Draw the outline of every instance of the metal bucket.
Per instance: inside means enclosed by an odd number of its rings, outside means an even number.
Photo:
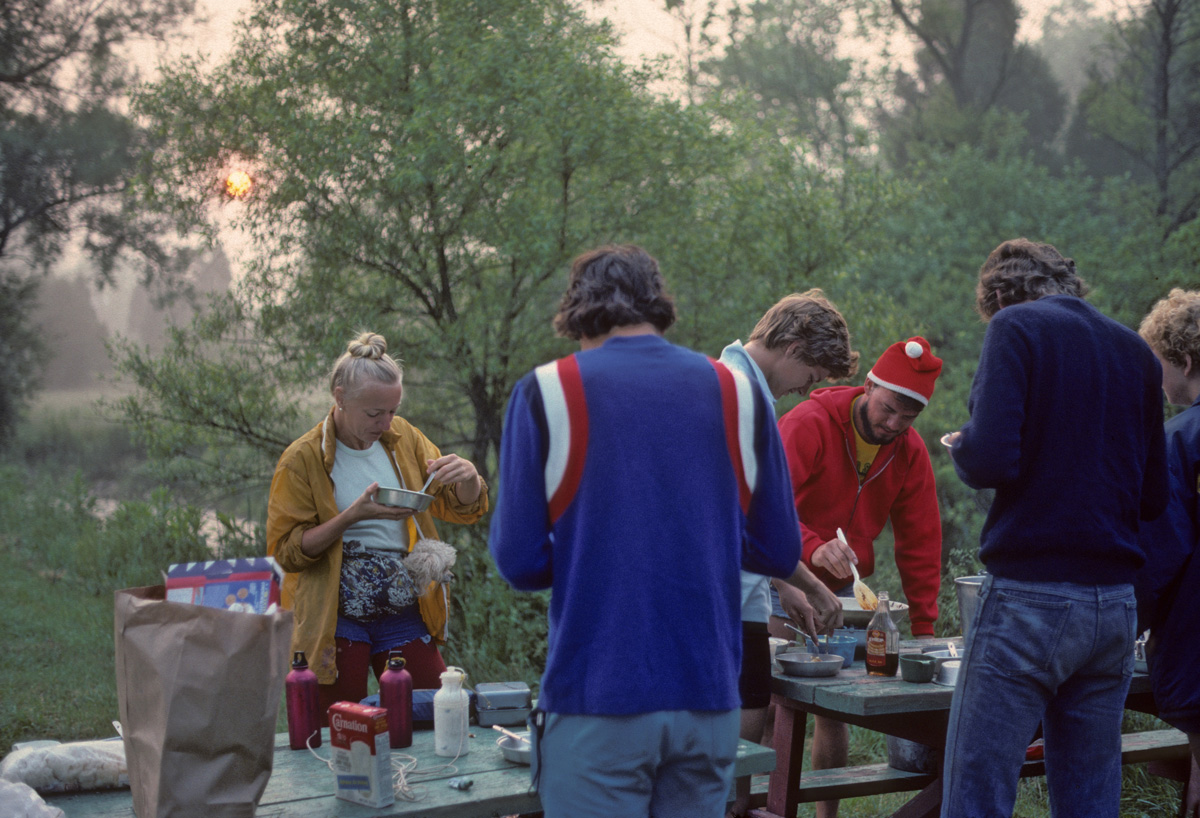
[[[984,576],[973,576],[955,578],[956,591],[962,634],[965,640],[978,605],[979,594]]]
[[[914,773],[936,773],[940,759],[940,752],[935,748],[909,740],[887,735],[886,744],[889,766],[896,769]]]

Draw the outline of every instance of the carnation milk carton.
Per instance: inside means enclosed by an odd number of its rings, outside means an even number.
[[[386,709],[347,702],[337,702],[328,710],[333,765],[336,781],[336,797],[359,804],[376,808],[394,804],[394,796],[390,758],[390,746]]]
[[[166,597],[168,601],[194,604],[223,609],[264,614],[272,603],[279,603],[282,572],[273,557],[255,557],[169,565],[166,577]]]

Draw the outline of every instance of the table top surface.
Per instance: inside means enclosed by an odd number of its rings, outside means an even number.
[[[358,818],[392,816],[400,818],[470,818],[538,812],[541,804],[530,786],[530,767],[505,760],[496,742],[502,736],[491,728],[472,726],[467,754],[455,760],[434,755],[432,730],[415,731],[413,747],[391,751],[393,762],[416,762],[408,774],[414,800],[407,800],[397,795],[396,804],[375,809],[339,799],[334,795],[335,776],[323,759],[329,759],[328,729],[323,732],[323,744],[315,752],[289,750],[287,733],[276,736],[273,772],[255,813],[256,818]],[[129,818],[133,815],[130,789],[44,796],[49,804],[63,810],[68,818]],[[739,744],[736,774],[743,775],[770,771],[775,765],[775,751],[743,740]],[[465,791],[449,787],[448,780],[458,777],[470,778],[474,783]]]
[[[773,676],[772,691],[800,705],[811,705],[852,716],[869,716],[949,710],[955,688],[934,683],[915,683],[904,681],[898,673],[893,677],[869,676],[860,659],[854,667],[843,669],[833,677],[792,677],[777,671]],[[1149,678],[1143,673],[1135,672],[1129,694],[1140,694],[1150,691]],[[901,653],[915,653],[931,646],[929,642],[913,640],[901,642]],[[943,650],[950,642],[961,650],[962,638],[934,640]]]

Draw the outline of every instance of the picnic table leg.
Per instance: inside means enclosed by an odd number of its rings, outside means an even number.
[[[940,775],[934,781],[929,784],[893,814],[893,818],[936,818],[940,813],[942,798],[942,779]]]
[[[790,701],[780,695],[771,695],[776,708],[773,744],[776,754],[776,765],[770,776],[767,797],[767,811],[754,810],[749,814],[754,818],[768,818],[775,815],[784,818],[795,818],[798,812],[800,779],[804,755],[804,742],[806,729],[807,713],[793,706]]]

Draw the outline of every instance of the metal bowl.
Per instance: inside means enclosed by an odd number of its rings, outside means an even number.
[[[777,659],[785,674],[790,676],[807,677],[834,676],[840,671],[844,661],[842,656],[834,654],[824,654],[820,655],[809,653],[794,652],[777,654]]]
[[[961,666],[961,658],[945,658],[939,660],[937,673],[934,683],[944,686],[955,687]]]
[[[379,487],[375,495],[375,501],[381,504],[396,507],[412,509],[418,512],[426,510],[435,498],[429,494],[399,488],[387,487]]]
[[[859,627],[866,627],[874,615],[875,611],[863,609],[855,598],[840,598],[843,611],[843,621],[844,625]],[[889,609],[894,621],[898,621],[908,614],[909,604],[893,601],[889,601]]]
[[[508,736],[502,736],[497,741],[497,745],[500,749],[505,759],[513,762],[527,765],[531,764],[531,746],[529,742]],[[528,732],[515,734],[528,738]]]

